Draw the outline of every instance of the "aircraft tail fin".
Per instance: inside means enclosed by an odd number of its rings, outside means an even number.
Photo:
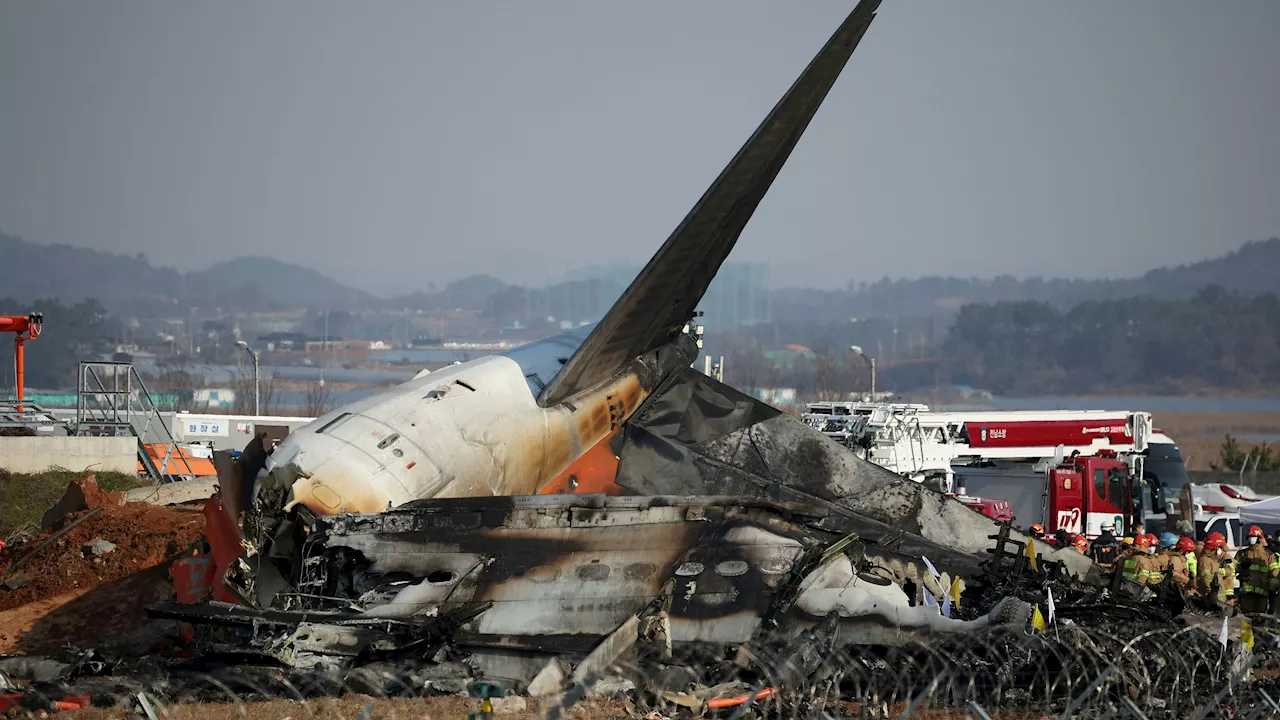
[[[634,359],[668,342],[692,316],[709,285],[869,26],[881,0],[861,0],[637,277],[540,395],[539,404],[548,407],[607,381],[621,371]]]

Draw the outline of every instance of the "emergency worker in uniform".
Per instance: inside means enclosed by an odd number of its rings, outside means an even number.
[[[1145,585],[1155,583],[1154,577],[1158,574],[1156,560],[1151,554],[1152,549],[1149,538],[1145,535],[1140,535],[1135,538],[1132,546],[1133,550],[1123,558],[1121,568],[1122,576],[1127,580]]]
[[[1044,542],[1046,541],[1045,532],[1043,525],[1037,523],[1030,526],[1029,531],[1030,536],[1037,541]]]
[[[1269,612],[1273,589],[1280,575],[1280,567],[1275,554],[1268,549],[1265,534],[1257,525],[1248,528],[1247,542],[1248,546],[1236,554],[1235,571],[1240,591],[1238,601],[1241,611],[1247,614],[1260,614]]]
[[[1173,573],[1173,560],[1177,553],[1175,547],[1179,537],[1171,532],[1165,532],[1158,538],[1158,550],[1155,555],[1155,564],[1156,578],[1153,584],[1158,584]]]
[[[1178,588],[1189,591],[1193,589],[1197,569],[1195,551],[1195,542],[1188,537],[1178,538],[1170,558],[1170,572],[1173,582]]]
[[[1083,533],[1079,535],[1076,535],[1070,544],[1071,549],[1083,555],[1088,554],[1089,544],[1087,538]]]
[[[1105,570],[1109,570],[1115,566],[1119,559],[1119,553],[1118,542],[1114,534],[1114,526],[1110,523],[1103,523],[1101,527],[1101,534],[1093,542],[1090,556],[1092,560]]]
[[[1197,556],[1197,569],[1195,587],[1197,594],[1208,597],[1215,596],[1215,583],[1217,584],[1216,597],[1219,603],[1226,605],[1231,604],[1233,595],[1230,583],[1224,587],[1225,575],[1223,565],[1227,559],[1224,550],[1225,538],[1221,533],[1212,532],[1203,540],[1203,548]]]

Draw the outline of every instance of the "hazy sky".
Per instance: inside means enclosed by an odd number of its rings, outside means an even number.
[[[484,271],[514,282],[540,283],[574,266],[643,261],[654,251],[854,4],[853,0],[439,1],[108,2],[0,0],[0,230],[34,241],[146,254],[155,262],[190,269],[244,254],[268,255],[304,264],[371,290],[408,289]],[[1280,1],[884,0],[879,16],[740,241],[732,259],[771,262],[774,284],[843,285],[847,280],[931,274],[1125,276],[1159,265],[1198,260],[1280,232]]]

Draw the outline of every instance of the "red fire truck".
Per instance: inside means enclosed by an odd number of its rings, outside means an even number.
[[[1057,530],[1096,536],[1104,522],[1114,523],[1119,533],[1142,521],[1153,532],[1161,531],[1167,512],[1179,512],[1180,493],[1187,483],[1185,468],[1172,440],[1152,428],[1149,414],[1140,412],[1078,411],[1023,412],[1013,411],[931,412],[927,406],[868,403],[812,403],[804,416],[805,421],[869,460],[917,481],[928,483],[978,511],[999,520],[1009,520],[1024,528],[1039,522],[1051,533]]]

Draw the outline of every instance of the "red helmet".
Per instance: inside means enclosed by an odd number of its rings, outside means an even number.
[[[1085,535],[1076,535],[1072,542],[1073,546],[1082,552],[1086,550],[1088,546],[1088,541]]]
[[[1195,548],[1195,543],[1190,537],[1183,536],[1176,543],[1175,548],[1180,552],[1184,553],[1193,551]]]
[[[1259,526],[1253,525],[1248,528],[1248,536],[1253,537],[1266,538],[1264,533]]]
[[[1144,536],[1148,538],[1149,544],[1151,546],[1159,546],[1159,539],[1154,533],[1148,533]]]
[[[1140,548],[1147,549],[1151,547],[1151,540],[1149,535],[1143,534],[1145,535],[1140,535],[1134,538],[1133,545]]]
[[[1225,538],[1220,532],[1212,532],[1204,539],[1204,547],[1207,549],[1217,549],[1225,547]]]

